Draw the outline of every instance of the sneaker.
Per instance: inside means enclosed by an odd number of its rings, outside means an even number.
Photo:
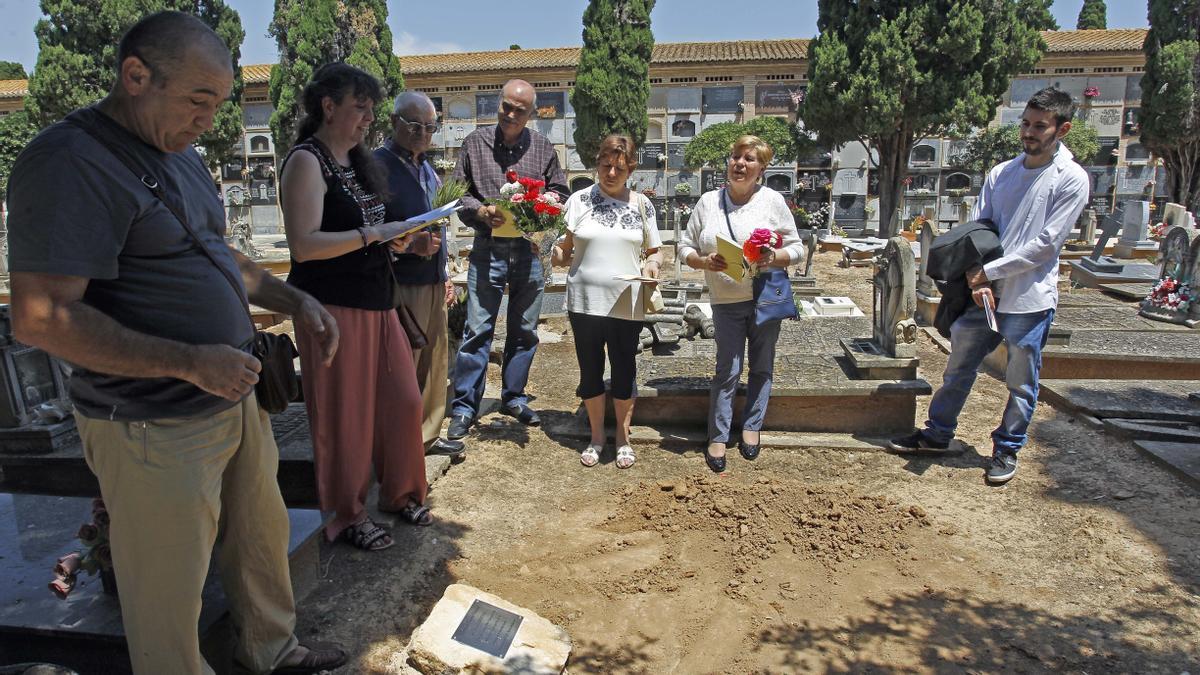
[[[465,414],[456,414],[452,416],[447,432],[446,438],[450,440],[457,440],[467,436],[474,421],[471,417]]]
[[[1017,459],[1015,455],[1009,454],[995,454],[990,463],[986,473],[986,479],[988,483],[996,485],[1003,484],[1012,479],[1017,470]]]
[[[894,452],[907,453],[926,451],[930,450],[937,451],[944,451],[948,449],[950,443],[937,443],[928,438],[921,430],[918,430],[907,436],[891,439],[888,443],[888,448]]]

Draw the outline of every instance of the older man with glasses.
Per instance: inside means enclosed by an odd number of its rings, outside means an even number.
[[[478,128],[465,138],[452,176],[469,184],[459,216],[476,231],[469,260],[467,319],[453,374],[454,388],[448,439],[464,438],[478,415],[484,392],[489,355],[500,304],[507,285],[509,295],[506,338],[502,366],[501,412],[531,427],[540,424],[540,418],[529,406],[525,388],[538,341],[536,330],[543,294],[542,265],[525,238],[493,236],[493,230],[505,222],[504,215],[485,200],[498,198],[508,170],[521,176],[544,180],[548,191],[570,194],[553,145],[542,135],[525,127],[533,116],[536,97],[533,86],[522,80],[511,80],[502,87],[498,112],[498,125]]]
[[[398,311],[408,311],[427,337],[427,345],[413,350],[413,359],[422,393],[423,413],[422,430],[426,454],[445,454],[457,459],[463,456],[465,445],[461,440],[448,440],[440,436],[441,423],[445,416],[448,365],[447,304],[452,297],[453,286],[448,283],[445,227],[440,227],[421,234],[409,253],[397,255],[392,265],[400,300]],[[375,157],[387,171],[388,197],[385,216],[389,220],[404,220],[431,210],[433,197],[442,183],[425,156],[433,137],[440,127],[435,106],[427,95],[415,91],[406,91],[396,96],[391,117],[392,135],[386,144],[375,151]]]

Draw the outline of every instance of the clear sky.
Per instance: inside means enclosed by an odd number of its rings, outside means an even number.
[[[389,18],[397,53],[404,54],[505,49],[515,43],[527,48],[570,46],[581,44],[581,19],[585,0],[555,0],[505,9],[510,3],[476,0],[388,0]],[[816,31],[816,0],[658,0],[652,15],[652,28],[658,42],[742,40],[812,37]],[[37,44],[32,30],[41,13],[36,0],[0,0],[0,60],[19,61],[30,71],[36,62]],[[275,43],[265,35],[274,5],[270,0],[225,0],[240,13],[247,36],[242,48],[242,64],[271,63],[277,61]],[[1135,0],[1108,0],[1108,28],[1146,27],[1146,2]],[[1073,29],[1083,0],[1055,0],[1052,11],[1062,29]]]

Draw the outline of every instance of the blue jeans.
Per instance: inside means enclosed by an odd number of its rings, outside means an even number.
[[[984,310],[973,304],[951,327],[951,350],[941,387],[933,396],[924,435],[935,442],[947,443],[953,438],[959,415],[976,378],[978,369],[986,356],[998,346],[1002,339],[1007,343],[1008,357],[1005,379],[1009,394],[1000,425],[992,432],[993,454],[1015,455],[1027,440],[1027,431],[1037,402],[1042,353],[1054,315],[1054,309],[1022,314],[996,313],[999,335],[987,326]]]
[[[460,347],[457,353],[453,375],[454,396],[450,407],[452,415],[466,415],[473,419],[478,415],[484,392],[490,351],[500,304],[507,285],[509,297],[507,308],[506,335],[502,369],[502,403],[527,405],[525,392],[529,371],[538,343],[536,327],[543,300],[543,282],[541,262],[532,252],[529,241],[523,238],[502,238],[476,237],[469,257],[467,307],[467,315]]]
[[[766,414],[771,388],[775,350],[781,327],[781,321],[772,321],[762,325],[755,324],[755,301],[746,301],[737,303],[713,304],[712,308],[717,350],[716,367],[710,391],[710,408],[708,426],[708,442],[729,442],[732,419],[733,404],[743,365],[744,357],[748,351],[749,371],[742,425],[743,430],[756,431],[761,430]]]

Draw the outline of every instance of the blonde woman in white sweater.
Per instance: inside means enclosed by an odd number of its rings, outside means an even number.
[[[760,431],[765,418],[770,393],[776,342],[780,331],[780,320],[757,325],[751,275],[747,274],[738,282],[724,272],[729,264],[717,251],[716,236],[744,243],[756,229],[768,229],[782,237],[782,246],[777,249],[765,248],[759,264],[783,268],[804,258],[804,251],[790,211],[783,196],[759,183],[765,168],[774,156],[771,147],[757,136],[743,135],[733,144],[728,162],[726,187],[702,195],[681,238],[678,255],[691,268],[704,270],[712,306],[717,348],[716,369],[711,387],[706,464],[718,474],[726,469],[726,448],[730,440],[734,396],[748,350],[749,373],[739,449],[744,459],[753,460],[759,455]]]

